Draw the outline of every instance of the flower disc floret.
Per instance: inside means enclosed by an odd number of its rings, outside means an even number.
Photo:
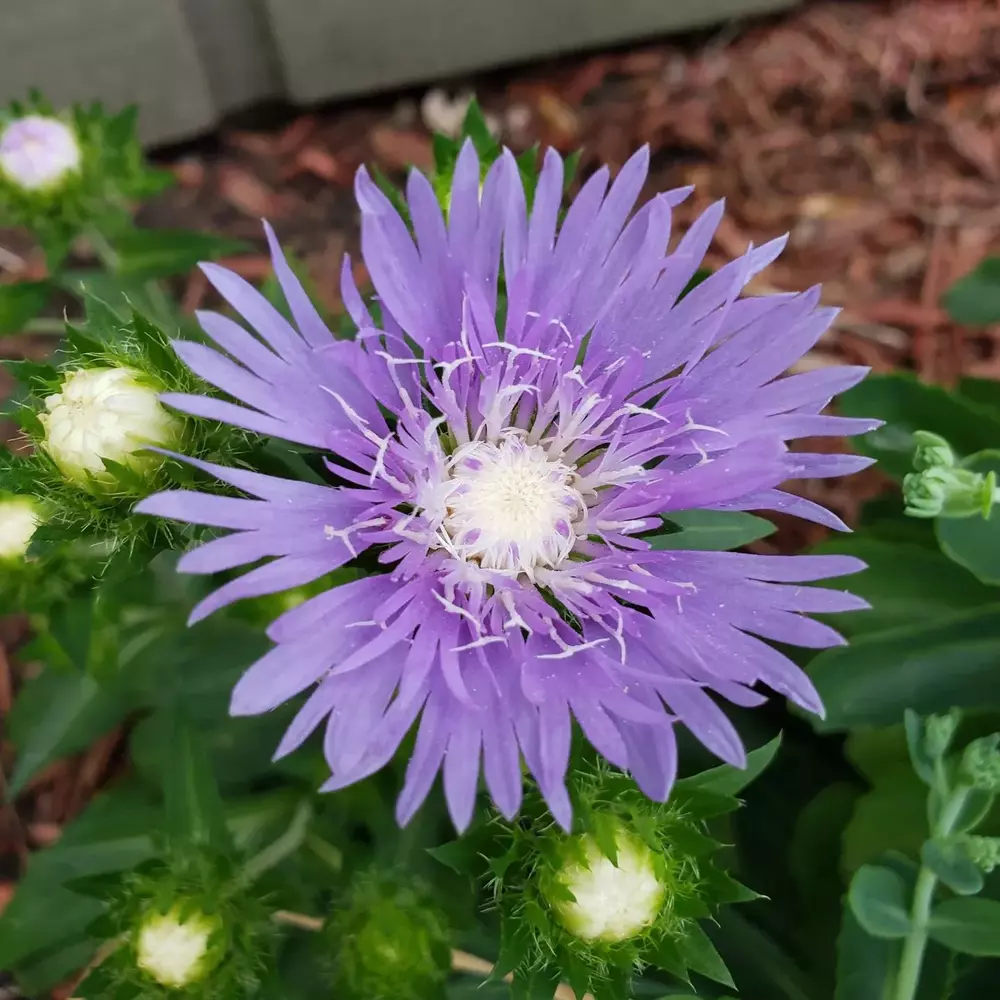
[[[684,295],[723,215],[721,203],[704,212],[668,255],[671,213],[690,190],[665,192],[632,211],[647,174],[648,150],[634,155],[611,185],[603,167],[589,178],[560,222],[565,165],[547,152],[530,209],[516,161],[505,152],[482,177],[475,149],[467,143],[456,161],[447,219],[428,179],[414,171],[406,188],[411,229],[363,169],[356,180],[364,259],[379,299],[378,319],[368,308],[344,262],[341,293],[358,332],[353,342],[333,338],[268,232],[275,267],[289,307],[290,322],[246,282],[214,264],[203,267],[211,283],[260,335],[255,337],[223,314],[198,316],[214,346],[178,341],[175,351],[194,372],[232,399],[168,393],[166,403],[184,412],[303,445],[325,455],[327,484],[280,479],[188,458],[189,463],[243,492],[242,498],[174,490],[143,500],[138,511],[230,531],[183,556],[181,572],[215,573],[253,565],[197,605],[193,622],[230,603],[307,584],[363,558],[382,570],[338,586],[281,615],[268,630],[275,647],[248,670],[232,694],[233,714],[260,714],[311,688],[277,753],[289,753],[325,722],[330,791],[351,784],[386,765],[412,726],[419,729],[396,815],[405,823],[424,800],[439,770],[456,827],[471,821],[481,766],[492,798],[505,817],[519,810],[523,757],[560,825],[569,829],[572,811],[565,784],[574,718],[605,759],[632,774],[649,797],[664,800],[674,779],[678,720],[724,760],[742,767],[746,753],[715,697],[747,707],[762,702],[762,684],[815,713],[823,709],[808,676],[765,641],[820,648],[843,642],[834,630],[806,616],[865,607],[844,591],[799,585],[860,570],[861,562],[842,556],[783,557],[662,550],[652,542],[673,510],[777,510],[843,529],[830,511],[780,488],[787,479],[843,476],[870,463],[864,457],[790,451],[792,438],[862,433],[878,422],[825,415],[831,397],[862,379],[865,368],[831,368],[780,377],[825,332],[836,312],[819,306],[819,291],[741,298],[742,289],[782,251],[783,238],[750,250]]]
[[[568,842],[563,866],[556,876],[557,882],[573,897],[569,900],[562,894],[549,901],[563,925],[580,940],[618,943],[634,937],[655,923],[664,900],[665,886],[657,875],[654,855],[648,846],[624,829],[618,829],[615,838],[617,857],[613,860],[602,851],[593,837],[587,834]]]
[[[190,986],[202,979],[217,963],[220,956],[212,949],[212,937],[221,930],[221,921],[200,911],[189,912],[180,904],[164,914],[153,912],[146,916],[138,929],[135,947],[137,965],[161,985],[178,989]]]
[[[26,498],[17,497],[0,501],[0,558],[9,560],[23,558],[26,553],[39,522],[37,512],[33,503]]]
[[[9,182],[25,191],[34,192],[56,187],[69,176],[80,169],[81,151],[76,135],[71,127],[56,118],[39,115],[28,115],[10,122],[0,136],[0,172]]]
[[[67,479],[87,489],[98,490],[115,486],[116,478],[106,469],[105,461],[112,461],[141,473],[150,471],[161,462],[161,457],[146,448],[174,444],[179,434],[180,422],[161,405],[155,388],[143,382],[139,374],[127,368],[89,368],[71,372],[65,376],[59,391],[45,398],[45,411],[39,415],[45,432],[42,446]]]

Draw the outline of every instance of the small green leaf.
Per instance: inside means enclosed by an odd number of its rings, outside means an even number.
[[[985,259],[972,271],[961,278],[948,289],[943,298],[944,307],[952,319],[959,323],[971,326],[985,326],[1000,322],[1000,257],[992,256]]]
[[[692,923],[683,939],[678,943],[683,959],[690,969],[714,981],[729,987],[736,987],[730,973],[714,945],[702,928],[696,923]]]
[[[770,521],[744,512],[731,511],[692,510],[671,513],[667,516],[668,522],[679,529],[667,534],[661,534],[646,538],[652,548],[658,550],[700,550],[719,551],[735,549],[773,534],[777,530]]]
[[[972,897],[944,900],[933,910],[930,920],[929,933],[932,938],[955,952],[982,957],[1000,957],[1000,902],[987,898]]]
[[[35,318],[42,311],[49,299],[53,289],[49,281],[23,281],[19,283],[0,285],[0,336],[22,332],[29,321]]]
[[[477,100],[474,97],[468,106],[462,126],[462,136],[471,139],[477,153],[481,160],[493,161],[499,153],[499,147],[488,125],[484,114]]]
[[[976,516],[958,519],[952,518],[938,518],[935,523],[936,534],[942,550],[949,558],[975,575],[983,584],[1000,585],[1000,506],[995,505],[987,518]],[[963,467],[981,473],[1000,473],[1000,450],[990,449],[971,455],[961,463]]]
[[[156,278],[186,273],[201,262],[246,252],[250,249],[247,244],[211,233],[171,230],[135,229],[124,233],[115,240],[114,248],[119,257],[118,274],[128,277]]]
[[[15,768],[9,783],[8,794],[15,797],[39,771],[59,757],[79,751],[122,721],[132,706],[119,685],[113,683],[101,684],[87,673],[59,671],[49,668],[27,684],[20,694],[8,718],[10,737],[17,750]]]
[[[858,869],[853,878],[848,893],[848,901],[852,912],[863,929],[872,936],[889,940],[903,938],[909,933],[911,925],[908,909],[906,886],[901,876],[891,869],[883,866],[868,864]]]
[[[985,819],[993,807],[995,796],[991,793],[980,789],[972,788],[968,792],[954,821],[952,827],[954,833],[959,834],[969,832],[977,828]]]
[[[674,785],[677,790],[683,792],[698,790],[726,796],[735,796],[759,776],[770,764],[779,750],[782,738],[780,733],[766,744],[750,752],[747,756],[747,765],[745,769],[736,768],[730,765],[722,765],[680,780]]]
[[[932,870],[939,880],[955,892],[963,896],[974,895],[982,890],[984,883],[983,875],[979,868],[966,854],[958,842],[943,842],[933,839],[925,842],[921,852],[921,858],[924,866]]]
[[[915,712],[908,708],[904,712],[904,722],[907,744],[912,765],[915,772],[925,784],[932,786],[935,781],[935,762],[927,753],[924,734],[924,720]]]
[[[97,950],[102,942],[85,935],[34,955],[27,963],[19,964],[16,970],[16,979],[19,986],[27,995],[48,994],[54,987],[70,978],[73,974],[84,968]]]

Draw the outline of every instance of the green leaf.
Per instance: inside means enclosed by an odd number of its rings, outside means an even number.
[[[848,893],[848,901],[851,911],[863,929],[872,936],[891,940],[905,937],[911,929],[906,886],[901,876],[891,869],[880,865],[863,865],[854,875]]]
[[[184,720],[179,711],[170,711],[162,714],[159,727],[166,752],[161,758],[167,763],[163,775],[163,785],[167,824],[166,830],[177,842],[211,846],[224,851],[229,844],[222,799],[211,768],[211,763],[199,733],[194,726]]]
[[[947,439],[959,455],[968,455],[995,446],[1000,439],[1000,419],[991,410],[938,387],[924,384],[908,374],[871,376],[838,398],[838,411],[846,416],[879,418],[886,421],[886,425],[854,440],[862,451],[879,459],[881,470],[899,480],[911,470],[914,447],[913,432],[917,430],[931,431]]]
[[[964,954],[985,957],[1000,957],[1000,902],[987,898],[971,897],[946,900],[937,905],[931,915],[929,929],[930,937],[954,951]]]
[[[693,510],[678,512],[670,512],[667,521],[677,527],[676,531],[647,538],[652,548],[658,550],[704,550],[719,551],[735,549],[773,534],[777,530],[770,521],[744,512],[732,511]]]
[[[925,842],[921,852],[923,865],[933,871],[939,880],[955,892],[963,896],[974,895],[982,890],[984,883],[983,874],[977,865],[969,859],[959,843],[953,842],[943,842],[933,839]]]
[[[904,722],[907,745],[911,763],[915,772],[925,784],[932,787],[935,783],[935,760],[927,752],[925,741],[925,731],[924,720],[915,712],[908,708],[904,712]]]
[[[0,336],[22,332],[29,321],[35,318],[42,311],[49,299],[53,289],[49,281],[23,281],[13,284],[0,285]]]
[[[471,139],[477,153],[481,160],[493,161],[499,153],[499,147],[489,128],[484,114],[477,100],[473,98],[467,109],[462,126],[462,136]]]
[[[812,550],[819,554],[839,554],[856,556],[866,563],[867,569],[850,576],[849,591],[869,601],[870,609],[836,614],[828,619],[838,630],[853,637],[901,626],[926,623],[937,618],[997,601],[998,592],[980,582],[937,550],[901,541],[878,539],[860,535],[829,540]]]
[[[690,969],[714,981],[729,987],[736,987],[730,973],[714,945],[705,932],[697,923],[692,923],[683,938],[678,943],[683,959]]]
[[[995,416],[1000,417],[1000,381],[992,379],[964,377],[959,380],[957,390],[960,395],[969,401],[993,411]]]
[[[971,326],[986,326],[1000,321],[1000,257],[992,256],[986,258],[972,271],[953,284],[943,297],[943,304],[950,317],[959,323]]]
[[[834,1000],[891,1000],[892,982],[897,965],[900,946],[898,942],[874,937],[865,932],[849,908],[845,906],[840,933],[837,940],[837,964]]]
[[[1000,585],[1000,505],[995,505],[987,519],[977,516],[959,519],[939,518],[935,520],[935,529],[941,549],[949,558],[972,573],[985,584]],[[984,473],[992,471],[1000,475],[1000,450],[985,450],[968,457],[962,464],[965,468]]]
[[[135,229],[124,233],[116,239],[114,247],[119,259],[118,272],[121,276],[151,278],[184,274],[201,262],[231,255],[245,253],[250,249],[247,244],[214,234],[181,230]]]
[[[8,719],[10,737],[18,751],[14,771],[9,783],[8,794],[15,797],[39,771],[58,758],[79,751],[122,721],[132,705],[118,684],[101,684],[87,673],[59,671],[49,668],[28,683],[18,697]]]
[[[128,277],[104,271],[74,271],[63,273],[58,280],[58,286],[83,301],[92,298],[104,303],[114,314],[118,321],[111,329],[102,331],[102,336],[110,342],[120,341],[126,334],[134,311],[163,320],[143,280],[138,276]],[[90,329],[92,337],[97,331]]]
[[[16,972],[16,979],[20,988],[28,995],[47,993],[54,987],[70,978],[74,974],[85,967],[99,947],[100,941],[86,935],[58,945],[34,956],[28,961],[18,966]]]
[[[817,731],[835,731],[862,725],[887,725],[898,722],[902,705],[922,714],[945,711],[952,707],[987,707],[1000,704],[1000,673],[996,668],[1000,639],[1000,606],[996,604],[922,624],[902,627],[862,636],[848,646],[825,650],[809,662],[808,671],[827,709],[826,719],[811,719]]]
[[[718,795],[735,796],[759,776],[770,764],[779,750],[782,738],[780,733],[766,744],[750,752],[747,756],[747,768],[741,769],[728,765],[722,765],[680,780],[674,786],[680,793],[695,790],[711,792]]]

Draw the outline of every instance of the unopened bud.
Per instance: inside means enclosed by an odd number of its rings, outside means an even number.
[[[960,713],[954,709],[945,714],[928,716],[925,723],[925,746],[927,754],[932,758],[940,758],[946,753],[957,730],[960,720]]]
[[[163,461],[159,455],[145,450],[148,446],[168,446],[178,438],[180,423],[160,403],[155,388],[140,381],[138,373],[126,368],[91,368],[68,373],[62,384],[61,390],[45,399],[46,412],[39,417],[45,432],[42,446],[67,479],[92,492],[102,492],[117,485],[116,477],[106,469],[105,460],[125,466],[137,473],[149,472]]]
[[[926,431],[916,431],[913,435],[916,447],[913,459],[913,466],[918,471],[923,471],[936,466],[945,467],[952,467],[957,464],[955,455],[948,441],[936,434]]]
[[[903,493],[905,504],[905,513],[910,516],[924,518],[965,518],[975,516],[988,517],[994,501],[996,492],[996,475],[993,471],[984,474],[965,469],[936,466],[923,471],[907,474],[903,480]]]
[[[55,118],[38,115],[30,115],[11,121],[0,136],[0,172],[10,183],[23,190],[34,192],[56,187],[80,168],[81,150],[75,133],[68,125]]]
[[[34,505],[29,499],[21,497],[0,500],[0,560],[16,560],[24,557],[38,524],[38,518]]]
[[[966,853],[970,860],[975,864],[986,874],[992,873],[995,868],[1000,867],[1000,838],[970,835],[965,837],[963,845]]]
[[[1000,792],[1000,734],[993,734],[973,741],[966,747],[961,761],[960,774],[969,784],[980,790],[991,793]]]

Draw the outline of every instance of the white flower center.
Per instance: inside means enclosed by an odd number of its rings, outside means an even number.
[[[136,947],[137,964],[158,982],[168,987],[183,987],[198,979],[206,971],[204,961],[208,948],[210,935],[216,928],[216,924],[203,914],[193,914],[181,923],[178,913],[172,912],[165,915],[155,915],[147,919],[140,930]]]
[[[460,448],[452,458],[451,477],[446,486],[442,524],[447,546],[461,559],[478,563],[485,569],[531,574],[535,567],[554,567],[567,558],[577,540],[579,527],[587,511],[572,468],[550,458],[542,446],[526,444],[520,436],[511,433],[498,443],[473,442]]]
[[[559,900],[555,905],[556,912],[566,928],[580,939],[619,942],[631,938],[655,922],[660,910],[664,895],[664,886],[657,877],[653,864],[653,854],[646,845],[633,836],[620,832],[616,838],[617,866],[600,850],[592,837],[584,836],[582,844],[586,862],[568,864],[560,873],[560,881],[575,896],[574,901]]]

